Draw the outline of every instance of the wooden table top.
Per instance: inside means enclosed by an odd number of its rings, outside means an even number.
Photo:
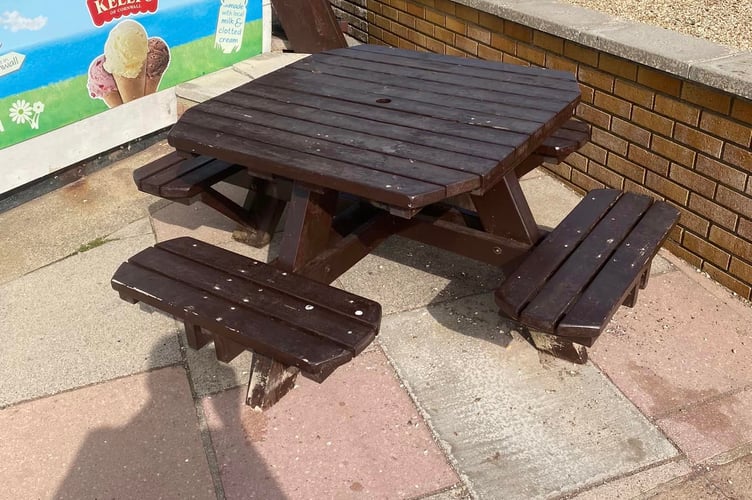
[[[315,186],[342,191],[400,209],[412,210],[467,191],[482,194],[536,149],[544,139],[572,116],[581,95],[574,76],[564,72],[368,45],[318,53],[187,110],[170,132],[167,141],[181,152],[205,155],[245,166],[253,172],[287,178]]]

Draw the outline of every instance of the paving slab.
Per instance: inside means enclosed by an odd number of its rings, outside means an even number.
[[[678,461],[674,461],[641,471],[623,478],[618,479],[596,487],[572,497],[572,500],[624,500],[637,498],[643,495],[659,486],[690,474],[694,471],[687,460],[683,459]]]
[[[204,398],[202,402],[216,452],[226,499],[349,498],[411,498],[444,490],[458,483],[458,478],[433,440],[429,430],[380,350],[370,350],[339,369],[321,385],[299,377],[298,386],[273,407],[263,413],[254,411],[243,404],[245,391],[239,388]]]
[[[672,440],[688,457],[693,463],[698,463],[752,442],[752,391],[747,390],[684,409],[665,418],[658,420],[657,423]]]
[[[724,494],[727,498],[740,499],[747,499],[752,498],[752,472],[752,455],[748,455],[733,462],[717,467],[711,468],[707,475],[708,479],[714,483]]]
[[[656,418],[664,417],[682,409],[745,387],[752,383],[752,332],[749,327],[752,317],[752,309],[740,307],[730,296],[726,300],[698,285],[697,278],[685,272],[671,272],[651,278],[646,290],[641,291],[636,309],[620,308],[605,332],[590,351],[591,358],[625,395],[649,416]]]
[[[157,313],[147,315],[137,306],[121,300],[109,283],[117,267],[131,256],[155,241],[148,230],[148,221],[144,219],[123,230],[122,239],[111,241],[83,253],[74,255],[0,286],[0,315],[3,326],[3,348],[0,352],[0,407],[26,400],[178,362],[181,358],[177,338],[177,324],[172,319]]]
[[[429,246],[399,237],[392,237],[334,282],[336,285],[350,292],[380,302],[384,315],[412,309],[433,303],[459,298],[485,290],[489,291],[499,286],[502,276],[500,269]]]
[[[158,199],[137,190],[132,179],[132,170],[171,151],[167,143],[163,141],[78,181],[0,214],[0,225],[3,229],[0,235],[0,283],[4,283],[73,253],[81,246],[99,237],[103,237],[144,216],[148,207]]]
[[[573,492],[609,479],[630,473],[677,456],[677,451],[592,364],[575,365],[539,353],[511,329],[514,325],[499,318],[490,293],[385,317],[378,339],[439,437],[446,445],[479,498],[543,498]]]
[[[25,403],[0,411],[0,476],[3,481],[2,498],[51,498],[60,499],[127,498],[154,499],[158,498],[215,499],[214,489],[199,433],[194,403],[182,368],[167,368],[88,387]]]

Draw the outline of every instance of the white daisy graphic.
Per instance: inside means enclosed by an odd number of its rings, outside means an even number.
[[[31,129],[39,129],[39,117],[44,112],[45,104],[39,101],[33,103],[33,105],[25,100],[21,99],[12,104],[9,110],[9,116],[13,122],[20,125],[26,124],[28,123]]]
[[[24,100],[18,100],[12,104],[9,111],[9,116],[14,123],[19,124],[24,124],[32,120],[32,108],[31,104]]]
[[[0,132],[4,132],[5,131],[1,120],[0,122]]]

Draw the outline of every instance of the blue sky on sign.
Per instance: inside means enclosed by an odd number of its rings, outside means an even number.
[[[79,34],[88,30],[96,30],[87,7],[86,0],[0,0],[0,49],[0,54],[22,47],[36,44],[51,40],[65,38],[74,34]],[[162,11],[198,3],[205,3],[205,0],[159,0],[158,9]]]

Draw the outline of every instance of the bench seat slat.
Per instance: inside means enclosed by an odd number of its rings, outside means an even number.
[[[263,355],[313,374],[330,373],[337,367],[349,361],[353,356],[350,350],[273,319],[243,308],[229,309],[236,304],[151,271],[129,263],[123,263],[112,278],[113,288],[126,295],[213,332],[228,336],[233,341]]]
[[[496,293],[497,302],[503,312],[517,320],[522,310],[566,259],[574,248],[581,242],[617,200],[621,192],[613,190],[595,190],[588,194],[559,225],[543,240],[504,283]]]
[[[655,248],[660,247],[666,239],[678,216],[678,211],[666,203],[655,203],[650,209],[586,290],[581,297],[560,322],[556,331],[557,335],[571,337],[597,337],[629,293],[637,286],[642,274],[637,270],[647,269]]]
[[[530,328],[531,338],[537,347],[546,352],[580,363],[587,359],[585,348],[592,345],[621,305],[635,306],[638,290],[646,285],[651,261],[679,219],[679,211],[666,202],[654,200],[646,195],[603,189],[589,192],[573,210],[526,258],[495,292],[495,299],[502,312]]]
[[[555,158],[562,160],[572,153],[579,149],[590,139],[590,129],[588,124],[579,120],[573,118],[566,123],[543,141],[543,143],[536,149],[535,154],[547,157]]]
[[[236,165],[203,156],[189,159],[180,158],[175,152],[138,169],[134,173],[134,180],[140,190],[158,196],[170,199],[189,198],[202,192],[204,187],[215,183],[242,169]]]
[[[170,279],[224,299],[234,304],[235,308],[245,308],[331,341],[357,354],[363,350],[373,339],[373,327],[356,316],[326,309],[322,312],[322,308],[313,305],[312,301],[300,298],[267,285],[267,280],[257,281],[243,274],[235,275],[202,264],[198,264],[193,260],[163,250],[159,246],[144,250],[130,259],[129,263],[160,273]],[[270,268],[266,266],[250,265],[255,268]]]
[[[158,248],[182,256],[186,256],[195,261],[235,276],[247,278],[268,288],[275,288],[283,290],[290,295],[322,308],[341,311],[370,325],[378,325],[381,317],[381,307],[378,303],[340,289],[302,277],[293,273],[285,273],[272,266],[253,264],[254,260],[191,238],[177,238],[157,244]],[[362,311],[361,315],[356,315],[356,311]]]
[[[652,200],[644,196],[626,192],[605,216],[576,248],[570,248],[571,253],[565,262],[545,284],[535,297],[525,308],[520,318],[522,322],[542,332],[553,333],[557,323],[586,286],[608,260],[611,254],[615,251],[649,207]]]

